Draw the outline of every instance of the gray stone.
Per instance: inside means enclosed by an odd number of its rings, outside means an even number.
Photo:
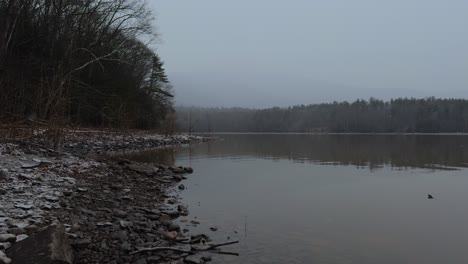
[[[212,257],[210,256],[202,256],[201,259],[202,260],[205,262],[209,262],[212,261]]]
[[[121,241],[124,241],[128,239],[128,235],[126,231],[118,231],[120,232],[116,232],[112,234],[112,237],[115,239],[117,239]]]
[[[172,231],[170,232],[165,232],[162,234],[164,238],[169,239],[171,240],[176,239],[178,233],[176,231]]]
[[[159,216],[159,221],[163,222],[164,221],[170,221],[171,219],[171,217],[169,215],[165,214],[161,214],[160,218]]]
[[[19,242],[28,238],[29,236],[25,234],[21,234],[16,237],[16,242]]]
[[[98,222],[96,225],[99,227],[109,227],[113,225],[111,222]]]
[[[33,176],[30,174],[28,174],[22,173],[18,175],[18,179],[23,180],[29,180],[33,179]]]
[[[17,228],[12,228],[8,229],[8,231],[7,232],[14,235],[18,235],[25,234],[26,232],[26,230],[22,228],[19,228],[15,227]]]
[[[6,256],[6,254],[2,251],[0,249],[0,264],[8,264],[12,263],[12,260]]]
[[[7,173],[2,170],[0,170],[0,181],[5,181],[6,180],[8,176]]]
[[[84,248],[90,245],[93,242],[90,239],[86,238],[85,239],[81,239],[75,240],[72,244],[73,247],[78,248]]]
[[[127,228],[133,226],[133,223],[128,221],[120,221],[120,226],[123,228]]]
[[[16,236],[12,234],[0,234],[0,242],[8,242],[12,243],[16,242]]]
[[[139,259],[139,260],[134,263],[136,264],[147,264],[147,260],[145,259]]]
[[[33,208],[34,206],[31,204],[25,204],[19,203],[14,205],[16,206],[14,207],[19,208],[25,210],[29,210]]]
[[[120,217],[118,218],[123,218],[127,217],[128,213],[126,211],[120,210],[118,210],[118,209],[114,211],[115,216]]]
[[[23,163],[21,166],[22,169],[30,169],[37,168],[39,165],[39,163]]]
[[[11,243],[9,242],[3,242],[5,243],[0,243],[0,250],[5,250],[11,247]]]
[[[120,247],[122,251],[127,252],[131,251],[131,246],[128,242],[124,242]]]
[[[160,263],[161,256],[151,256],[153,257],[148,257],[146,260],[148,264],[153,264]]]
[[[127,165],[127,168],[134,171],[143,174],[147,174],[145,175],[151,176],[157,173],[159,169],[155,167],[149,165],[143,164],[139,164],[134,163]]]
[[[180,226],[174,223],[170,223],[170,225],[168,227],[168,231],[180,231]]]
[[[68,264],[72,264],[73,258],[71,248],[67,241],[63,226],[59,225],[57,226],[50,226],[42,231],[14,244],[7,252],[13,263],[18,264],[25,264],[29,263],[42,264],[57,263]]]
[[[191,256],[187,256],[184,260],[185,263],[194,264],[198,264],[202,263],[201,257],[200,256],[192,255]]]
[[[185,186],[182,184],[181,183],[178,187],[178,189],[183,190],[185,189]]]
[[[59,198],[55,196],[51,196],[49,195],[44,197],[47,201],[51,202],[55,202],[59,201]]]

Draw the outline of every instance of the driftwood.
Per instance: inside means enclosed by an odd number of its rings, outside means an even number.
[[[140,249],[130,253],[130,255],[131,255],[137,254],[142,252],[161,251],[168,250],[192,255],[200,252],[209,251],[213,252],[213,253],[229,255],[234,255],[238,256],[240,254],[236,253],[229,252],[215,251],[211,251],[212,250],[222,246],[230,245],[239,243],[239,241],[234,241],[230,242],[222,243],[218,244],[206,245],[206,248],[201,248],[194,250],[193,246],[191,251],[170,247],[162,247],[142,248]]]
[[[177,248],[167,247],[154,247],[152,248],[142,248],[138,250],[131,252],[130,255],[132,255],[143,252],[157,251],[161,251],[168,250],[177,252],[182,253],[192,254],[196,252],[181,249]]]

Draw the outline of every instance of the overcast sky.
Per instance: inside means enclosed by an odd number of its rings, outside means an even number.
[[[374,97],[385,99],[408,96],[423,97],[468,97],[468,1],[464,0],[282,0],[187,0],[150,0],[149,4],[154,12],[160,40],[156,47],[165,64],[168,75],[175,88],[176,105],[264,107],[314,103]]]

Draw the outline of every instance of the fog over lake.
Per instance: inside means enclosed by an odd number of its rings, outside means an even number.
[[[156,0],[149,3],[155,13],[161,40],[156,47],[165,64],[169,76],[176,92],[176,105],[260,107],[283,106],[346,100],[374,97],[385,99],[400,97],[468,97],[467,87],[468,53],[467,17],[468,1],[405,0],[385,1],[359,0],[314,1],[300,0],[292,1],[267,0],[249,1],[243,0],[230,2],[211,0],[185,2]]]

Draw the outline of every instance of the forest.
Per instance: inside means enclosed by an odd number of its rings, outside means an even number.
[[[368,100],[357,100],[353,102],[338,102],[293,106],[285,108],[276,107],[264,109],[177,107],[177,125],[180,131],[193,132],[276,132],[341,133],[457,133],[468,133],[468,99],[439,99],[432,97],[422,99],[410,98],[401,98],[385,101],[372,98]]]
[[[174,115],[171,86],[164,70],[163,62],[152,47],[152,43],[158,36],[153,25],[153,17],[145,1],[133,0],[0,0],[0,123],[5,124],[31,122],[39,124],[53,124],[64,126],[134,128],[160,128],[169,124]]]

